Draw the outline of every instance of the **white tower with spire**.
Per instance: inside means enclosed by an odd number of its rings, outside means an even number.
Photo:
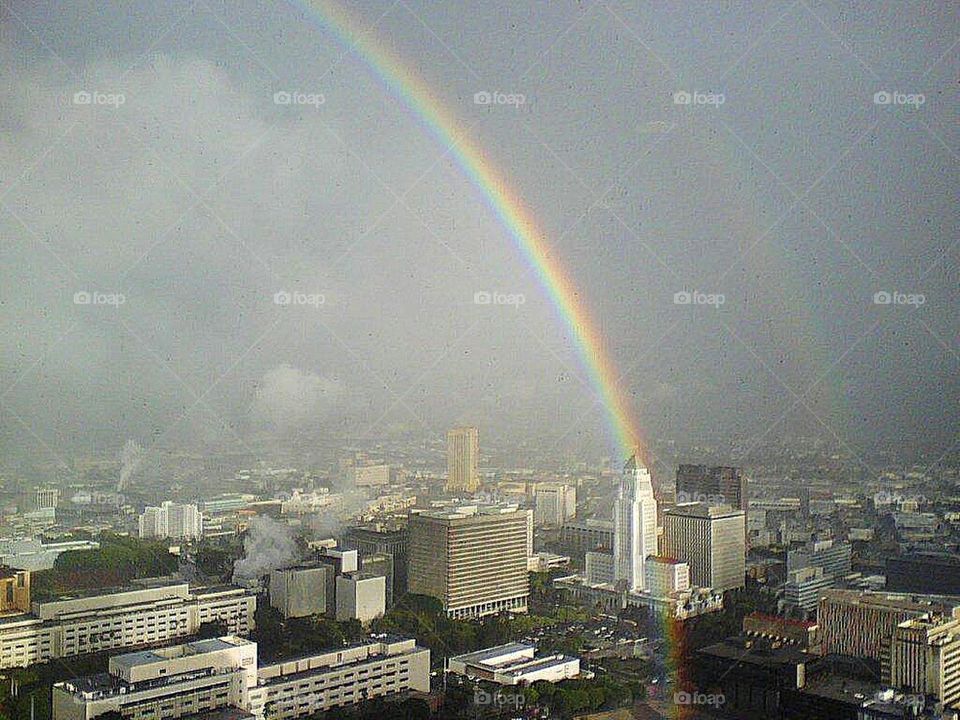
[[[652,486],[651,478],[647,468],[640,465],[635,453],[625,464],[614,508],[614,580],[625,580],[628,590],[635,592],[645,590],[644,572],[646,557],[658,554],[657,539],[657,505]]]

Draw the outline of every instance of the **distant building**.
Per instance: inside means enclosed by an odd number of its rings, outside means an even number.
[[[392,596],[399,596],[407,591],[407,574],[408,570],[407,547],[408,537],[406,529],[391,530],[382,530],[375,527],[350,527],[345,532],[343,540],[344,549],[356,549],[361,559],[367,556],[377,554],[386,554],[392,557],[393,573],[393,583],[392,592],[388,592],[388,606],[392,606]]]
[[[704,503],[708,505],[728,505],[747,513],[749,504],[746,479],[739,468],[734,467],[681,464],[678,467],[676,481],[677,503]]]
[[[535,497],[535,521],[537,526],[552,527],[560,527],[565,522],[576,515],[576,489],[572,486],[559,483],[542,483],[536,486]]]
[[[820,633],[818,624],[813,621],[804,621],[792,619],[755,612],[745,616],[742,622],[742,631],[747,637],[762,638],[788,644],[795,645],[805,650],[814,650],[820,646]]]
[[[365,624],[374,619],[383,615],[385,611],[385,598],[386,578],[381,575],[370,575],[360,572],[353,572],[336,577],[336,609],[335,616],[336,620],[341,621],[356,619]]]
[[[579,563],[583,563],[585,552],[598,550],[612,553],[613,547],[614,524],[612,520],[592,519],[586,519],[577,521],[569,521],[561,526],[559,542],[562,549]]]
[[[527,572],[527,535],[528,513],[514,506],[482,506],[470,505],[447,510],[431,511],[411,514],[408,524],[409,540],[409,591],[438,598],[448,615],[455,618],[478,617],[503,611],[526,612],[529,592],[529,578]]]
[[[447,435],[447,491],[474,493],[479,487],[479,432],[477,427],[459,427],[449,431]]]
[[[868,592],[851,590],[829,589],[824,591],[818,607],[818,623],[822,628],[825,652],[875,660],[884,663],[889,662],[889,645],[898,624],[931,613],[936,613],[946,617],[960,617],[960,599],[939,596],[919,595],[915,596],[882,592]]]
[[[887,590],[895,592],[924,593],[947,595],[960,595],[960,557],[945,553],[912,553],[887,558],[886,565]]]
[[[332,601],[327,594],[328,579],[333,573],[333,569],[327,565],[322,564],[314,566],[300,566],[275,570],[270,573],[269,588],[270,605],[279,611],[284,618],[290,618],[324,614],[328,608],[328,603]]]
[[[818,567],[823,569],[825,575],[830,575],[841,578],[851,572],[852,562],[852,549],[849,542],[831,540],[811,541],[801,550],[787,552],[787,568],[788,572],[808,567]]]
[[[835,586],[835,576],[824,573],[823,568],[810,566],[794,570],[788,572],[787,580],[784,586],[784,604],[789,607],[798,608],[808,612],[814,612],[817,608],[822,591]]]
[[[646,577],[645,590],[655,596],[664,596],[681,591],[690,589],[690,574],[689,565],[673,558],[658,556],[647,557],[645,568]]]
[[[510,643],[450,658],[446,662],[446,671],[463,677],[478,678],[503,686],[526,685],[540,681],[552,683],[579,676],[580,672],[580,659],[557,654],[536,657],[536,648],[533,644],[519,643]]]
[[[290,720],[357,703],[371,698],[402,694],[411,691],[430,692],[430,669],[429,650],[416,646],[415,640],[385,637],[307,657],[294,658],[267,665],[258,665],[256,643],[233,636],[218,638],[115,656],[109,659],[108,672],[58,683],[53,686],[53,720],[89,720],[112,710],[131,720],[191,718],[208,718],[213,711],[238,710],[259,718]]]
[[[664,512],[663,554],[688,563],[690,567],[690,581],[695,586],[712,588],[719,592],[743,587],[745,582],[745,519],[743,511],[726,506],[711,507],[702,503],[681,504]]]
[[[588,584],[593,585],[609,584],[612,585],[615,581],[614,574],[614,558],[612,553],[596,551],[591,551],[586,553],[585,558],[585,579]]]
[[[71,550],[94,550],[99,548],[99,543],[95,541],[80,540],[46,543],[36,538],[13,538],[0,540],[0,564],[6,565],[31,571],[51,569],[56,559],[61,553]]]
[[[195,504],[180,504],[166,501],[159,507],[146,507],[139,519],[139,537],[148,538],[186,540],[199,539],[202,535],[202,517]]]
[[[534,554],[528,557],[528,572],[547,572],[551,570],[566,567],[570,564],[570,557],[542,551]]]
[[[30,571],[11,568],[7,566],[0,566],[0,613],[18,612],[29,612],[31,608],[30,577]]]
[[[392,476],[392,466],[385,464],[373,465],[358,466],[354,468],[354,482],[356,486],[361,487],[379,486],[391,484]]]

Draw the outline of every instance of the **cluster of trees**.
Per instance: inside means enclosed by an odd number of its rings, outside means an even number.
[[[314,616],[284,620],[279,612],[268,604],[261,602],[258,606],[255,617],[256,628],[251,634],[250,638],[258,643],[258,655],[262,661],[270,662],[285,657],[309,655],[363,640],[367,635],[359,621],[355,620],[340,622],[321,616]]]
[[[591,679],[572,679],[553,684],[546,682],[538,682],[523,689],[526,707],[538,705],[549,707],[551,717],[569,717],[577,713],[613,709],[645,698],[645,690],[641,684],[631,687],[607,678],[595,678]]]
[[[166,575],[176,571],[179,559],[169,553],[165,544],[107,533],[102,533],[99,538],[100,548],[93,550],[73,550],[62,553],[56,559],[52,569],[33,573],[31,591],[35,599],[48,599],[55,596],[80,590],[123,585],[134,579]]]

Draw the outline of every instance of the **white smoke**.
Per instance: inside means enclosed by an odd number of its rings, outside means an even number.
[[[277,429],[297,428],[329,415],[337,405],[342,395],[342,386],[339,380],[304,371],[287,364],[282,364],[266,372],[261,381],[253,407],[254,412],[260,419],[268,421]]]
[[[293,531],[289,526],[267,517],[258,517],[251,520],[244,542],[244,556],[235,562],[233,577],[235,583],[244,584],[248,581],[255,580],[276,569],[294,564],[298,561],[298,553]]]
[[[119,457],[121,465],[120,475],[117,485],[117,492],[121,491],[125,488],[129,478],[139,465],[143,456],[143,450],[140,444],[136,440],[128,439],[120,453]]]

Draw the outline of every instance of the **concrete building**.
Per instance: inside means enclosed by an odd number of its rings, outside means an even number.
[[[825,653],[846,655],[880,661],[881,667],[888,666],[890,643],[895,631],[900,623],[932,613],[951,618],[960,618],[960,599],[941,596],[923,595],[916,596],[879,592],[833,589],[824,590],[818,608],[817,620],[823,632],[824,648]]]
[[[269,665],[258,666],[256,644],[233,635],[165,648],[116,656],[110,659],[108,673],[57,683],[53,688],[53,720],[89,720],[110,711],[119,712],[127,720],[153,720],[203,716],[214,711],[244,711],[261,720],[287,720],[351,705],[366,699],[411,691],[429,692],[429,650],[417,647],[413,639],[387,638]]]
[[[960,703],[960,619],[931,615],[924,615],[898,624],[894,631],[891,642],[889,684],[894,687],[909,692],[913,692],[934,698],[942,707],[957,707]]]
[[[146,507],[139,519],[139,537],[148,538],[186,540],[199,539],[202,535],[202,517],[195,504],[180,504],[165,500],[160,507]]]
[[[284,618],[299,617],[323,614],[327,612],[329,602],[327,593],[328,577],[333,575],[333,570],[330,566],[322,564],[315,566],[300,566],[275,570],[271,572],[269,582],[269,598],[271,606],[277,609]]]
[[[743,511],[726,506],[711,507],[701,503],[681,504],[664,512],[663,554],[688,563],[690,567],[690,580],[693,585],[723,591],[743,587],[745,582],[745,517]]]
[[[446,671],[460,676],[477,678],[505,686],[524,685],[540,681],[555,682],[575,677],[580,674],[580,659],[558,654],[536,657],[535,645],[523,643],[510,643],[450,658],[446,662]]]
[[[370,575],[360,572],[353,572],[336,577],[336,603],[335,616],[336,620],[341,621],[356,619],[365,624],[385,613],[386,578],[381,575]]]
[[[612,553],[592,551],[585,554],[585,579],[588,584],[595,585],[608,584],[612,585],[615,582],[614,557]]]
[[[809,542],[803,549],[787,552],[787,572],[808,567],[818,567],[823,569],[825,575],[831,575],[837,578],[841,578],[851,572],[851,565],[852,551],[850,542],[830,540],[822,540]]]
[[[560,547],[581,565],[584,560],[585,553],[591,551],[604,551],[613,553],[613,542],[614,524],[612,520],[592,519],[568,522],[561,526],[559,539]]]
[[[642,591],[645,583],[644,567],[647,556],[658,554],[657,531],[657,503],[654,497],[650,475],[647,469],[640,464],[634,455],[625,465],[618,489],[618,494],[614,506],[614,524],[613,547],[615,581],[624,581],[629,591]]]
[[[646,577],[645,585],[646,591],[655,596],[666,596],[679,591],[684,591],[690,589],[690,573],[688,564],[669,557],[652,556],[647,558],[645,569]]]
[[[954,554],[925,552],[927,553],[913,553],[887,558],[886,565],[887,590],[896,592],[929,593],[948,595],[960,595],[960,557]]]
[[[327,615],[332,616],[336,614],[336,578],[342,574],[356,572],[359,568],[359,553],[355,550],[349,550],[338,548],[320,547],[317,551],[316,558],[317,562],[328,566],[331,570],[326,577],[326,584],[325,595],[327,607]]]
[[[804,567],[799,569],[788,572],[787,580],[784,586],[784,604],[788,607],[803,609],[808,612],[814,612],[817,608],[822,591],[835,586],[835,577],[825,573],[822,567]]]
[[[459,427],[449,431],[447,435],[447,491],[474,493],[479,487],[479,432],[477,427]]]
[[[390,484],[392,477],[392,469],[390,465],[386,464],[381,464],[377,465],[367,465],[354,467],[354,482],[356,486],[361,487],[381,486]]]
[[[87,550],[99,548],[99,543],[95,541],[83,540],[46,543],[37,538],[24,537],[0,539],[0,564],[31,571],[43,570],[52,568],[56,559],[60,554],[69,550]]]
[[[746,515],[749,505],[746,479],[739,468],[734,467],[679,464],[676,478],[677,504],[697,502],[709,505],[728,505],[736,509],[742,510]]]
[[[742,623],[742,631],[745,636],[775,641],[785,644],[794,645],[804,650],[814,651],[819,648],[821,640],[820,630],[816,622],[791,619],[755,612],[744,617]]]
[[[221,622],[232,634],[247,635],[253,628],[257,597],[246,590],[230,586],[200,587],[191,589],[186,582],[142,581],[137,585],[122,589],[77,593],[69,597],[46,602],[33,601],[31,612],[0,616],[0,668],[22,667],[64,657],[129,647],[159,644],[197,633],[203,623]]]
[[[392,556],[386,553],[379,553],[377,554],[370,554],[360,557],[360,572],[368,576],[381,576],[385,578],[385,607],[389,610],[394,605],[394,561]]]
[[[478,617],[503,611],[526,612],[529,592],[529,580],[527,572],[527,528],[528,514],[514,505],[500,506],[469,506],[411,514],[408,525],[409,539],[409,591],[440,599],[448,615],[455,618]]]
[[[576,487],[559,483],[542,483],[537,485],[535,492],[535,522],[537,526],[557,528],[576,515]]]
[[[21,612],[29,612],[31,608],[30,579],[30,572],[28,571],[11,568],[7,566],[0,566],[0,613]]]
[[[352,527],[347,529],[344,535],[343,544],[344,549],[356,549],[361,560],[368,555],[386,554],[392,558],[393,580],[392,592],[388,592],[388,607],[392,605],[392,597],[400,596],[407,591],[407,574],[408,570],[407,547],[407,529],[388,530],[375,527]]]

